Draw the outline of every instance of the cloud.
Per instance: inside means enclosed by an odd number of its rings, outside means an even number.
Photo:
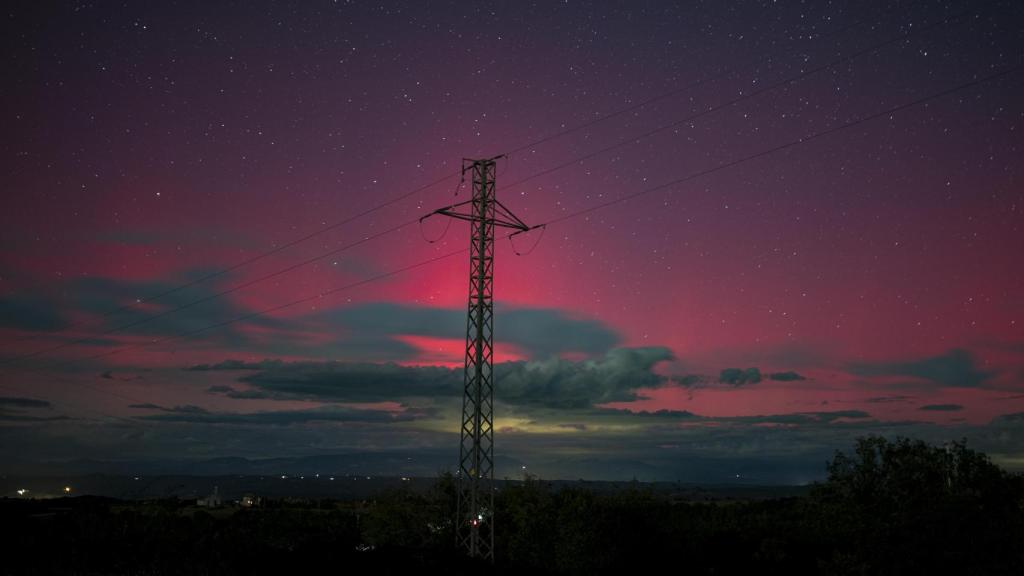
[[[769,416],[747,422],[725,419],[678,419],[623,415],[592,416],[598,409],[569,413],[552,410],[530,409],[563,417],[540,432],[517,423],[499,433],[495,476],[519,477],[525,464],[530,472],[547,479],[661,480],[710,484],[735,481],[738,473],[749,484],[803,484],[825,477],[825,465],[837,449],[850,450],[857,437],[872,434],[910,436],[939,444],[950,439],[950,428],[929,422],[891,423],[867,418],[838,418],[839,414],[797,417],[791,425],[770,425],[784,415]],[[424,476],[457,465],[452,450],[460,441],[457,431],[438,431],[438,420],[421,427],[415,423],[310,421],[284,425],[272,424],[289,417],[245,417],[207,418],[205,424],[143,419],[133,426],[122,421],[69,423],[61,426],[11,426],[4,430],[6,442],[0,444],[0,456],[6,464],[29,452],[35,460],[64,461],[84,458],[121,461],[122,469],[166,471],[171,463],[212,462],[228,473],[236,464],[223,456],[257,458],[268,473],[309,474],[331,470],[378,475],[416,467]],[[994,427],[957,427],[954,436],[968,435],[974,447],[995,457],[1018,455],[1024,424],[1007,422]],[[309,468],[292,467],[289,457],[309,458]],[[387,456],[378,468],[364,460]]]
[[[314,320],[346,327],[349,335],[343,344],[346,348],[381,355],[385,358],[401,358],[416,351],[411,346],[397,337],[408,335],[453,339],[465,339],[465,308],[438,308],[385,302],[349,306],[321,313]],[[542,358],[568,352],[577,352],[587,354],[601,354],[611,349],[621,341],[620,335],[609,327],[596,320],[572,316],[564,311],[551,308],[520,308],[500,307],[496,329],[503,341],[523,351],[531,358]]]
[[[166,407],[151,403],[144,403],[140,404],[133,404],[129,405],[129,408],[139,409],[154,410],[171,413],[186,414],[208,414],[207,410],[201,407],[193,405],[182,405],[171,407]]]
[[[859,410],[839,410],[835,411],[815,412],[804,413],[812,416],[821,421],[830,422],[839,419],[862,419],[871,418],[871,414],[865,411]]]
[[[0,327],[27,331],[46,332],[55,331],[65,328],[68,324],[67,320],[47,298],[39,294],[33,293],[25,293],[23,294],[10,294],[0,297]]]
[[[793,371],[776,372],[764,375],[759,368],[753,367],[747,369],[733,368],[722,369],[717,379],[697,374],[691,374],[679,376],[673,376],[671,380],[686,388],[699,387],[716,383],[740,386],[747,384],[755,384],[760,382],[766,377],[771,380],[785,382],[807,380],[804,376]]]
[[[51,403],[47,401],[33,398],[21,397],[0,397],[0,408],[8,407],[23,408],[51,408]]]
[[[236,380],[251,387],[247,389],[228,387],[208,390],[234,398],[294,400],[298,399],[343,402],[401,401],[412,398],[441,399],[457,399],[463,391],[463,370],[437,366],[404,366],[391,363],[318,362],[282,362],[275,359],[252,363],[232,361],[210,365],[192,366],[190,370],[237,370],[247,372]],[[543,360],[507,362],[495,365],[495,400],[516,405],[571,409],[585,408],[604,403],[637,400],[636,390],[663,385],[665,378],[653,372],[654,365],[673,358],[671,351],[662,347],[613,349],[599,359],[575,361],[554,357]]]
[[[122,376],[118,376],[111,370],[106,370],[99,375],[99,378],[111,380],[130,381],[137,380],[141,380],[144,378],[140,375]]]
[[[801,381],[807,378],[793,371],[786,371],[784,372],[780,372],[772,373],[768,376],[770,380],[779,381]]]
[[[886,403],[907,402],[912,400],[916,397],[904,395],[893,395],[887,396],[872,397],[865,400],[866,403],[878,404],[881,403]]]
[[[495,367],[499,384],[495,393],[499,400],[513,404],[544,406],[563,409],[578,409],[604,403],[637,400],[637,389],[661,386],[666,378],[652,372],[653,367],[660,362],[673,359],[672,351],[662,347],[622,348],[611,350],[602,359],[577,362],[556,358],[541,361],[504,363]]]
[[[803,412],[784,414],[724,417],[716,417],[708,419],[724,422],[736,422],[750,424],[797,424],[820,423],[831,423],[841,419],[849,419],[856,420],[872,418],[869,413],[859,410],[840,410],[834,411]]]
[[[67,325],[64,317],[86,315],[100,320],[96,333],[110,332],[110,336],[81,344],[100,347],[121,346],[127,337],[172,337],[189,345],[235,349],[278,355],[318,356],[359,361],[404,361],[419,357],[423,350],[408,340],[409,336],[460,340],[465,337],[465,308],[441,308],[386,302],[353,305],[323,310],[284,319],[260,315],[233,296],[221,293],[236,285],[227,275],[211,282],[193,282],[210,274],[211,270],[193,269],[183,274],[144,281],[102,277],[86,277],[70,280],[67,289],[59,294],[18,293],[0,298],[0,327],[34,331],[55,330]],[[499,307],[497,327],[503,343],[513,346],[531,360],[574,352],[592,358],[616,347],[622,339],[619,333],[600,321],[578,316],[560,309]],[[235,360],[215,366],[198,365],[195,369],[252,369],[251,364]],[[101,372],[101,378],[116,379],[115,372]],[[146,306],[133,306],[141,300],[147,300]]]
[[[662,409],[654,411],[634,411],[626,409],[598,409],[594,414],[624,415],[633,416],[640,418],[680,419],[704,418],[691,412],[683,410],[676,410]]]
[[[214,394],[221,394],[227,397],[235,399],[258,399],[281,400],[291,400],[297,398],[287,393],[267,392],[257,389],[238,389],[231,386],[223,385],[213,385],[207,388],[207,392]],[[302,398],[311,399],[318,399],[315,395],[306,395]]]
[[[945,412],[956,411],[960,411],[964,408],[962,405],[954,404],[933,404],[929,405],[924,405],[918,408],[918,410],[925,411],[941,411]]]
[[[411,397],[453,397],[459,395],[462,382],[462,371],[438,366],[409,367],[391,363],[308,362],[268,363],[262,368],[237,380],[257,389],[251,395],[237,396],[245,391],[228,392],[234,397],[327,400],[351,402],[379,402]]]
[[[633,411],[626,409],[607,409],[602,412],[609,415],[626,415],[641,419],[661,419],[684,420],[701,423],[752,425],[769,424],[786,424],[790,425],[813,424],[827,424],[842,420],[861,420],[871,418],[869,413],[859,410],[848,410],[801,412],[778,414],[739,416],[706,416],[682,410]],[[600,411],[593,414],[601,414]]]
[[[52,408],[51,402],[33,398],[21,397],[0,397],[0,422],[44,422],[62,420],[69,420],[70,418],[64,415],[37,415],[26,412],[31,410],[44,409],[48,410]]]
[[[735,368],[728,368],[721,370],[719,377],[719,382],[735,386],[741,386],[747,384],[754,384],[759,383],[762,379],[761,371],[755,367],[745,369]]]
[[[153,421],[201,424],[215,424],[271,426],[286,426],[318,422],[351,423],[390,423],[405,422],[437,416],[434,411],[427,409],[416,409],[408,408],[402,411],[392,411],[334,406],[307,410],[270,411],[250,413],[222,412],[210,412],[202,409],[194,410],[183,410],[179,408],[197,408],[195,407],[177,407],[173,409],[165,409],[162,413],[143,416],[142,420]]]
[[[255,326],[268,330],[287,330],[291,328],[285,321],[265,316],[249,316],[244,322],[232,323],[208,332],[196,332],[202,328],[235,320],[251,312],[236,303],[231,297],[217,295],[229,286],[209,282],[193,284],[182,290],[178,290],[182,282],[189,282],[209,275],[210,270],[196,269],[187,272],[180,277],[163,280],[137,281],[95,277],[76,279],[73,289],[75,296],[69,304],[81,311],[104,314],[114,308],[167,292],[168,296],[150,301],[144,309],[129,306],[121,309],[118,314],[104,318],[107,329],[119,329],[117,333],[161,336],[182,335],[185,340],[215,341],[219,344],[239,346],[253,342],[244,330],[244,326]],[[167,314],[152,320],[163,312]]]
[[[225,371],[248,370],[263,370],[277,368],[285,364],[280,360],[272,360],[266,359],[259,362],[247,362],[240,360],[229,359],[215,364],[205,364],[193,365],[184,370],[191,371]]]
[[[979,387],[992,377],[994,373],[979,370],[971,353],[963,349],[953,349],[941,355],[907,362],[885,363],[863,363],[855,364],[850,367],[851,372],[863,376],[906,376],[928,381],[941,386],[958,387]]]
[[[0,421],[11,422],[46,422],[66,420],[71,420],[68,416],[63,415],[47,416],[40,416],[18,413],[13,413],[0,411]]]
[[[225,394],[227,397],[235,399],[283,399],[280,395],[272,393],[268,393],[257,390],[239,390],[233,389]]]
[[[620,343],[621,337],[609,327],[595,320],[572,317],[562,311],[554,309],[503,308],[498,311],[501,315],[499,320],[502,337],[535,358],[548,356],[565,352],[580,352],[590,354],[604,353]],[[458,313],[460,319],[464,317],[465,311],[460,309]]]
[[[102,322],[95,331],[116,334],[114,338],[91,339],[83,344],[99,346],[118,346],[120,335],[180,336],[184,339],[223,346],[253,345],[257,343],[245,330],[245,326],[255,326],[267,331],[288,331],[295,328],[283,320],[262,316],[248,316],[243,323],[227,323],[252,312],[229,297],[218,295],[227,287],[213,283],[192,283],[183,289],[180,285],[209,275],[209,270],[193,269],[177,277],[144,281],[102,277],[80,277],[69,280],[66,289],[59,294],[15,294],[0,298],[0,326],[33,331],[53,331],[65,326],[64,316],[85,314],[95,316]],[[165,295],[148,301],[144,308],[131,305],[143,299],[150,299],[157,295]],[[208,332],[198,330],[217,324],[224,325]]]
[[[739,473],[745,482],[801,484],[824,477],[824,465],[837,448],[848,449],[857,437],[867,434],[908,435],[939,443],[949,439],[950,428],[926,422],[894,423],[875,420],[860,410],[748,416],[703,417],[685,411],[634,413],[596,408],[568,411],[531,405],[501,407],[498,417],[503,430],[500,434],[496,476],[518,476],[524,463],[531,472],[547,478],[637,479],[713,483],[734,481]],[[265,459],[283,456],[321,458],[332,454],[359,457],[375,450],[388,450],[390,463],[420,464],[428,474],[457,463],[451,449],[458,444],[458,432],[451,429],[458,415],[445,411],[437,421],[426,411],[422,420],[415,420],[416,412],[394,418],[383,414],[351,416],[325,409],[297,411],[289,407],[285,413],[216,411],[204,415],[161,411],[141,412],[131,420],[85,421],[28,426],[11,423],[4,428],[6,442],[0,444],[0,456],[7,464],[29,452],[34,460],[115,459],[135,465],[139,462],[193,461],[227,456]],[[991,427],[956,428],[956,437],[967,434],[974,445],[996,456],[1018,454],[1024,429],[1024,413],[1015,421],[1002,421]],[[335,469],[370,472],[363,464],[354,462]],[[272,460],[265,465],[289,474],[294,469]],[[424,454],[441,454],[426,463]],[[317,463],[318,472],[329,468]]]

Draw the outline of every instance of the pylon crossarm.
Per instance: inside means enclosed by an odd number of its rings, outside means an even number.
[[[530,227],[526,224],[513,213],[498,200],[494,197],[493,201],[496,206],[495,212],[500,214],[509,222],[515,224],[507,227],[519,228],[524,231]]]
[[[421,218],[421,222],[425,219],[436,214],[446,216],[457,219],[472,222],[479,222],[479,217],[472,214],[467,214],[459,212],[451,211],[446,208],[440,209]],[[488,223],[492,224],[499,227],[510,228],[522,231],[526,231],[528,227],[517,220],[507,220],[503,218],[495,217],[488,219]]]
[[[509,238],[538,229],[546,228],[546,224],[541,224],[539,225],[529,226],[524,229],[518,230],[510,234],[509,233]]]
[[[495,226],[496,226],[518,230],[523,231],[524,229],[523,225],[516,222],[501,220],[496,218],[492,220]]]
[[[472,204],[472,200],[462,201],[433,211],[421,217],[419,220],[421,222],[433,216],[437,215],[454,216],[461,213],[454,212],[453,209],[459,207]]]

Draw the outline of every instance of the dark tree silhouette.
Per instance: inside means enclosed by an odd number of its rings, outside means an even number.
[[[839,451],[828,465],[828,480],[812,491],[808,519],[817,523],[818,533],[830,535],[832,555],[824,560],[823,568],[832,573],[914,574],[927,573],[992,574],[1024,574],[1024,527],[1022,523],[1022,478],[1006,473],[981,453],[968,448],[965,441],[934,447],[921,441],[902,438],[892,441],[876,436],[859,439],[851,455]]]

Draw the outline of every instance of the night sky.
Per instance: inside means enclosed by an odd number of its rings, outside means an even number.
[[[498,162],[497,197],[527,223],[548,227],[496,243],[497,477],[534,472],[544,477],[802,483],[823,477],[825,460],[863,434],[905,435],[938,443],[963,438],[1008,469],[1024,469],[1024,32],[1024,5],[1016,1],[974,2],[497,2],[6,3],[2,11],[0,278],[0,460],[4,473],[24,473],[71,460],[174,463],[181,471],[208,459],[353,455],[392,463],[378,473],[431,475],[456,466],[468,271],[468,223],[416,218],[471,194],[457,176],[462,159],[511,154]]]

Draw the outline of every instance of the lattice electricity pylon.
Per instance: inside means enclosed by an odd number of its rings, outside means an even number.
[[[495,226],[514,229],[516,234],[531,229],[495,198],[496,160],[501,156],[482,160],[464,159],[462,173],[472,172],[473,199],[437,210],[423,217],[421,221],[435,214],[469,221],[471,226],[470,267],[470,285],[467,321],[463,403],[458,480],[458,509],[456,523],[456,545],[466,549],[470,556],[493,560],[494,548],[494,490],[493,483],[494,463],[493,440],[493,275]],[[468,205],[472,208],[468,214],[458,210]]]

